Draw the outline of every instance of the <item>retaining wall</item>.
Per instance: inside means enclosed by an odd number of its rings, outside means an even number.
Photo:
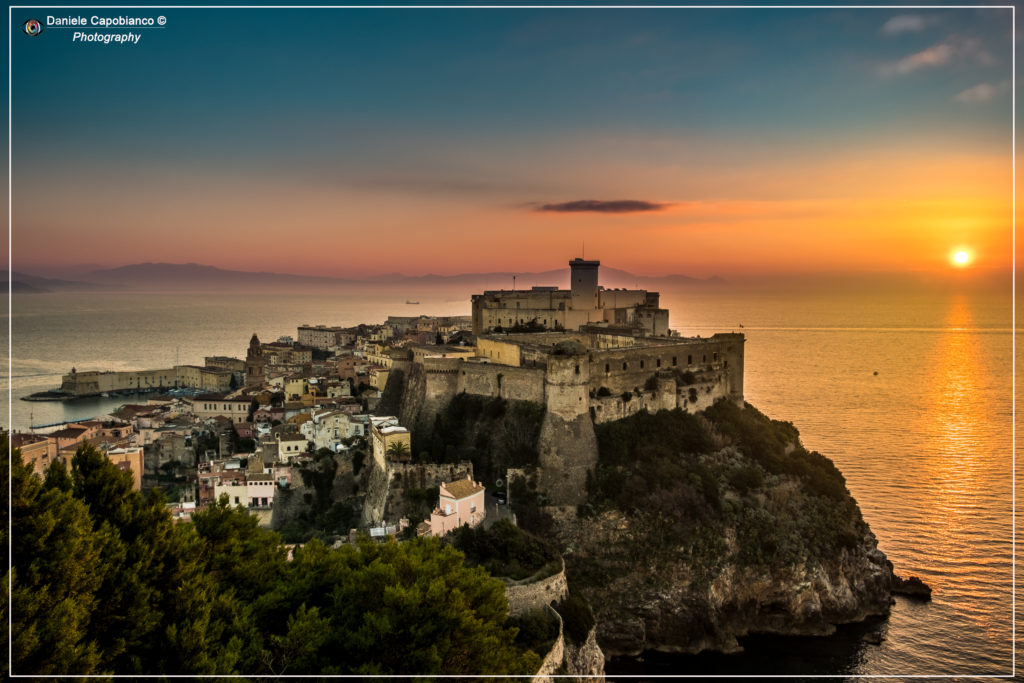
[[[557,618],[559,626],[558,636],[552,648],[543,661],[541,666],[532,679],[534,683],[555,683],[556,679],[550,677],[562,666],[565,656],[564,622],[561,615],[548,604],[547,609]]]
[[[503,579],[506,583],[505,594],[509,604],[509,616],[518,616],[526,612],[547,606],[554,602],[559,602],[568,595],[568,590],[565,572],[565,564],[563,558],[561,571],[551,576],[541,580],[522,584]]]

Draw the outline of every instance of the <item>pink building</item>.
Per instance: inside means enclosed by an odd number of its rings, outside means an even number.
[[[483,520],[485,515],[484,495],[485,487],[478,482],[474,482],[468,478],[448,483],[441,483],[439,491],[439,506],[431,513],[430,524],[430,533],[434,536],[442,536],[463,525],[475,526]]]
[[[272,508],[276,488],[273,475],[267,474],[249,474],[246,479],[249,499],[249,508]]]

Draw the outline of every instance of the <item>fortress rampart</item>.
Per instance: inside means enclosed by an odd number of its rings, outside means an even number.
[[[586,475],[596,462],[596,438],[592,425],[628,417],[638,412],[678,409],[694,412],[705,409],[720,398],[743,401],[743,334],[717,334],[709,338],[635,337],[627,333],[599,328],[572,332],[565,331],[490,335],[478,338],[478,356],[471,358],[424,357],[395,362],[407,375],[401,412],[404,423],[427,428],[442,409],[459,393],[542,403],[546,408],[539,441],[540,484],[554,505],[574,505],[585,487]]]
[[[62,376],[61,391],[76,396],[92,396],[107,392],[130,391],[146,391],[184,387],[213,391],[228,391],[231,385],[232,371],[217,367],[204,367],[189,365],[179,365],[166,369],[118,371],[72,371]]]
[[[544,383],[545,373],[543,368],[523,368],[480,363],[463,362],[456,387],[456,392],[464,391],[469,394],[491,397],[499,397],[512,400],[526,400],[540,403],[544,402]]]

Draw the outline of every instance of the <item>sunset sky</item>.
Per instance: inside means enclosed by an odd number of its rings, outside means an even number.
[[[198,262],[227,268],[346,276],[552,269],[581,252],[631,272],[730,276],[767,273],[948,271],[953,252],[967,250],[976,269],[1008,269],[1011,257],[1011,10],[762,9],[390,10],[181,10],[105,12],[167,17],[166,28],[146,30],[138,46],[72,44],[70,29],[48,28],[38,37],[13,35],[13,261],[15,270],[78,264],[114,266],[147,261]],[[47,14],[80,14],[71,10],[14,10],[14,25]]]

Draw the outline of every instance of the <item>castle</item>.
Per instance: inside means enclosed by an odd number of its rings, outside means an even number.
[[[533,401],[546,406],[540,437],[541,484],[555,505],[573,505],[582,498],[587,471],[593,469],[598,454],[593,424],[620,419],[644,410],[681,409],[696,413],[721,398],[743,402],[744,334],[736,333],[716,334],[708,338],[682,338],[668,331],[668,311],[658,307],[659,293],[636,290],[605,290],[597,285],[599,261],[571,260],[572,289],[541,288],[523,292],[489,291],[472,297],[476,348],[474,357],[447,357],[427,353],[394,357],[392,369],[402,371],[402,424],[427,427],[455,395],[461,392],[480,396]],[[505,331],[533,321],[532,329],[556,330],[525,333]]]
[[[528,326],[548,330],[575,330],[588,324],[607,325],[630,330],[637,334],[660,336],[669,334],[667,310],[659,308],[659,293],[642,290],[606,289],[598,285],[598,272],[600,261],[577,258],[569,262],[571,273],[570,290],[560,290],[555,287],[536,286],[524,291],[490,290],[472,297],[472,312],[473,334],[478,335],[495,330]]]

